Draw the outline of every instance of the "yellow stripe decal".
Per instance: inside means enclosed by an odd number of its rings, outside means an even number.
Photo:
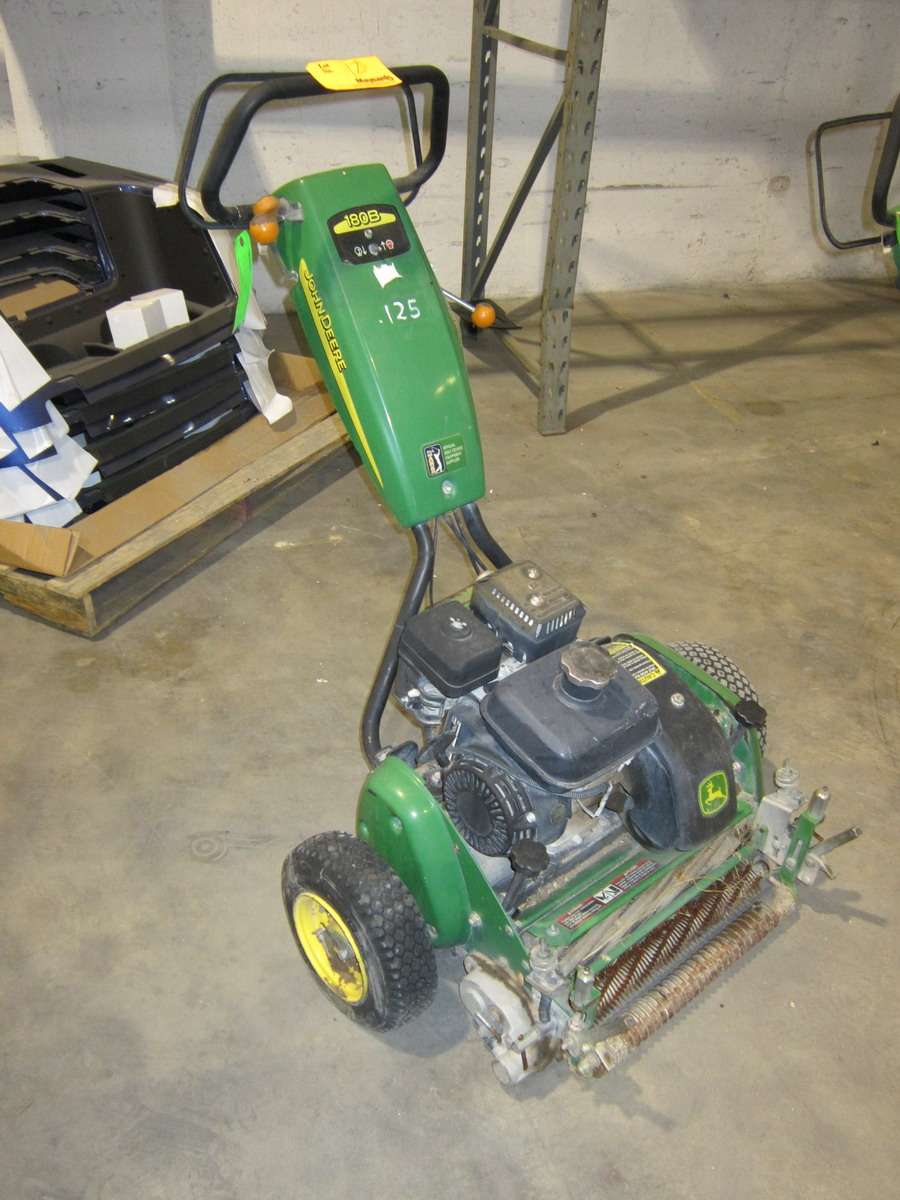
[[[300,282],[339,391],[344,402],[365,456],[378,483],[383,487],[383,480],[374,458],[344,375],[347,365],[335,333],[332,320],[317,289],[316,282],[305,261],[300,259]]]

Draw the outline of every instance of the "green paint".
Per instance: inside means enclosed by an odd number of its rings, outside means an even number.
[[[674,900],[658,909],[605,952],[587,964],[595,975],[614,963],[628,950],[648,936],[652,931],[671,917],[681,908],[738,865],[751,859],[757,855],[762,834],[757,830],[757,837],[686,887]]]
[[[698,786],[698,802],[701,813],[705,817],[715,816],[727,803],[729,798],[729,789],[727,775],[722,771],[716,771],[705,778]]]
[[[441,947],[464,945],[469,949],[498,959],[505,958],[514,969],[522,970],[528,958],[519,936],[452,823],[416,773],[401,760],[389,757],[369,774],[361,793],[357,809],[356,833],[386,861],[411,891],[426,922],[435,930],[434,945]]]
[[[592,863],[549,898],[520,914],[519,923],[523,930],[536,937],[542,937],[554,947],[564,948],[572,944],[595,926],[615,915],[645,891],[659,883],[665,876],[687,863],[705,847],[701,846],[687,851],[645,849],[636,854],[631,850],[616,850],[600,861]],[[656,864],[658,868],[600,908],[575,928],[570,929],[561,924],[562,919],[584,900],[605,890],[619,877],[646,859]],[[731,828],[749,820],[753,810],[749,804],[739,801]],[[617,943],[613,957],[622,951]],[[650,920],[652,926],[658,923],[655,915]]]
[[[237,330],[244,322],[249,302],[253,289],[253,255],[252,240],[248,231],[244,230],[237,234],[234,240],[234,251],[238,276],[237,296],[233,329]]]
[[[812,805],[797,817],[793,824],[791,840],[782,866],[779,871],[779,879],[788,886],[793,886],[811,848],[817,827],[824,818],[824,811],[817,811]]]
[[[401,524],[408,526],[428,520],[484,495],[483,459],[475,415],[457,331],[414,228],[383,165],[365,165],[303,177],[280,188],[278,195],[303,208],[303,220],[283,222],[277,248],[287,269],[299,273],[302,259],[309,275],[293,289],[292,296],[305,335],[337,409],[382,498]],[[362,205],[393,205],[410,249],[379,261],[343,262],[328,226],[329,219]],[[443,470],[429,475],[423,448],[438,445],[449,459]]]

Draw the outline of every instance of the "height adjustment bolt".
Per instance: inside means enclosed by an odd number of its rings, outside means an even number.
[[[799,779],[799,773],[786,759],[781,767],[777,768],[775,775],[775,782],[777,787],[781,789],[793,788],[797,783]]]

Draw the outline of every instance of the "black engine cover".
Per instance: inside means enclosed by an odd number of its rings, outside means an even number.
[[[621,764],[632,757],[654,737],[658,727],[657,699],[625,669],[608,660],[610,678],[598,692],[580,698],[566,689],[560,660],[565,651],[556,650],[499,681],[481,703],[481,717],[503,748],[545,786],[558,791],[588,789]]]
[[[660,734],[638,754],[623,772],[623,781],[628,797],[624,812],[632,833],[644,844],[660,848],[690,849],[708,840],[731,824],[736,814],[736,791],[730,747],[713,713],[680,679],[672,668],[642,685],[655,699],[659,710]]]

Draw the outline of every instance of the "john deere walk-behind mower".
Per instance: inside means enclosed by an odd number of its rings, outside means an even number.
[[[482,452],[457,328],[401,199],[433,174],[444,152],[449,94],[446,77],[433,67],[374,68],[353,62],[355,86],[429,87],[429,154],[405,177],[392,180],[383,165],[350,166],[296,179],[252,207],[223,206],[219,190],[254,114],[267,102],[317,95],[332,87],[336,64],[294,75],[228,76],[211,84],[198,103],[181,171],[182,198],[201,119],[213,88],[236,81],[249,87],[223,125],[199,184],[207,218],[272,242],[295,283],[292,296],[308,342],[378,495],[415,540],[415,565],[364,711],[361,736],[370,768],[358,802],[355,834],[324,832],[296,846],[283,865],[283,897],[296,943],[327,997],[349,1017],[376,1030],[395,1027],[427,1006],[436,986],[435,950],[456,947],[466,968],[459,995],[491,1054],[498,1079],[510,1085],[562,1058],[581,1076],[602,1075],[779,924],[794,906],[796,882],[813,883],[828,851],[857,832],[817,841],[829,792],[802,793],[795,772],[784,767],[764,795],[765,712],[743,674],[722,653],[694,643],[668,644],[636,632],[580,639],[585,606],[540,563],[511,560],[487,529],[477,503],[484,493]],[[438,524],[459,542],[476,576],[470,588],[421,609],[432,578]],[[381,716],[391,696],[414,721],[420,737],[385,747],[380,738]]]

